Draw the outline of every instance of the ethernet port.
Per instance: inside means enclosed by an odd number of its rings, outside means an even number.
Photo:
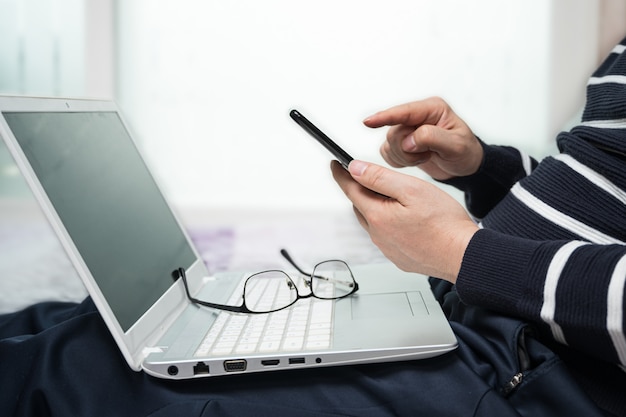
[[[209,374],[209,367],[206,363],[202,362],[198,362],[193,368],[193,371],[194,375],[207,374]]]

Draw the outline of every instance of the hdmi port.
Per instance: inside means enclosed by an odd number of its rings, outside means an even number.
[[[275,366],[279,364],[281,360],[277,359],[272,359],[274,360],[262,360],[261,363],[264,366]]]

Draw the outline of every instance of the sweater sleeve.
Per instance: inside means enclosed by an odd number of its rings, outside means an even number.
[[[556,341],[597,357],[626,367],[626,339],[624,329],[624,296],[626,276],[626,246],[618,244],[604,245],[575,240],[567,241],[537,241],[503,234],[495,231],[483,229],[476,233],[466,251],[457,283],[457,291],[464,302],[519,316],[544,325]]]
[[[524,162],[523,155],[512,149],[484,145],[484,161],[479,171],[471,177],[453,179],[450,183],[467,192],[468,210],[482,219],[481,228],[472,238],[466,250],[456,284],[458,294],[465,303],[481,306],[532,321],[553,340],[572,349],[615,364],[626,370],[625,292],[626,288],[626,62],[626,38],[610,54],[587,84],[587,101],[581,124],[568,132],[563,132],[556,138],[561,154],[545,158],[540,164]]]
[[[511,187],[518,181],[531,173],[533,169],[537,166],[537,162],[524,153],[512,147],[489,145],[481,141],[484,153],[482,163],[477,173],[464,177],[457,177],[441,182],[454,186],[465,193],[465,200],[467,209],[474,217],[481,219],[506,195]]]

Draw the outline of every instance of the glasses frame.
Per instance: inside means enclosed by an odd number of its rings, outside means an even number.
[[[315,265],[312,273],[306,273],[296,264],[286,250],[282,249],[281,254],[304,276],[310,277],[310,280],[304,280],[306,285],[311,291],[305,295],[300,294],[294,281],[285,271],[276,269],[262,271],[254,274],[247,278],[243,288],[242,299],[242,306],[236,306],[223,304],[213,303],[195,298],[190,293],[186,277],[185,269],[180,266],[175,272],[182,280],[187,297],[192,303],[215,309],[236,313],[249,314],[267,314],[283,310],[293,305],[299,300],[313,297],[323,300],[337,300],[348,297],[358,291],[359,287],[351,269],[345,261],[336,259],[323,261]],[[288,285],[291,286],[296,293],[296,298],[289,304],[277,309],[266,311],[256,311],[250,310],[246,304],[245,292],[248,281],[258,275],[271,272],[278,273],[282,273],[288,281]],[[330,262],[338,262],[343,264],[349,272],[354,285],[351,291],[341,296],[329,298],[316,296],[313,292],[312,280],[315,278],[329,280],[321,275],[314,275],[314,273],[320,265]]]

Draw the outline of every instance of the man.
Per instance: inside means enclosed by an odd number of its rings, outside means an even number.
[[[381,149],[384,159],[393,167],[418,166],[434,178],[454,185],[466,192],[467,205],[471,213],[482,220],[478,228],[452,199],[432,185],[362,161],[353,161],[348,173],[333,164],[333,174],[346,194],[353,201],[357,218],[385,255],[403,269],[424,273],[453,282],[463,303],[482,307],[528,320],[537,328],[538,338],[558,351],[582,384],[598,401],[612,403],[609,386],[620,380],[619,391],[625,390],[626,342],[624,327],[624,297],[626,269],[626,56],[624,40],[589,80],[586,106],[581,124],[557,139],[561,154],[544,160],[540,164],[512,148],[489,146],[477,139],[463,121],[439,98],[401,105],[376,114],[364,121],[369,127],[392,126]],[[391,197],[385,200],[369,190]]]

